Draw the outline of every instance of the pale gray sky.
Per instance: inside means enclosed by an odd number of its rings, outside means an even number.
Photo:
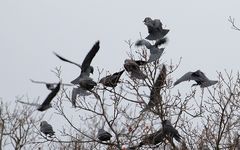
[[[174,1],[148,1],[130,0],[112,1],[108,0],[104,1],[84,1],[74,0],[70,1],[64,0],[43,0],[39,1],[27,0],[0,0],[0,52],[1,50],[0,61],[1,74],[0,83],[0,96],[5,101],[14,101],[16,96],[27,94],[30,98],[35,98],[38,96],[45,98],[49,91],[39,85],[33,84],[28,80],[31,78],[36,80],[57,81],[57,78],[49,71],[56,66],[62,66],[63,71],[64,82],[68,82],[79,75],[79,69],[72,65],[62,62],[53,55],[52,51],[55,51],[65,57],[75,61],[81,63],[88,51],[97,40],[100,40],[100,50],[94,59],[92,65],[107,69],[113,72],[118,71],[127,55],[128,48],[124,41],[130,39],[135,42],[139,37],[139,31],[145,37],[147,34],[147,28],[142,22],[145,17],[159,18],[170,31],[168,35],[170,41],[167,45],[162,59],[169,63],[171,59],[176,63],[182,55],[183,59],[180,68],[172,75],[176,79],[187,71],[193,71],[200,69],[206,73],[209,78],[217,78],[216,71],[231,70],[239,70],[240,43],[239,45],[240,32],[231,29],[231,25],[227,20],[229,16],[235,17],[236,21],[240,26],[240,12],[239,8],[240,4],[240,0],[231,0],[227,1],[221,0],[210,0],[194,1],[190,0]]]

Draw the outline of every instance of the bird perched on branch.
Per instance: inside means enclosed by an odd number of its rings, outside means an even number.
[[[156,145],[162,142],[163,142],[164,137],[163,130],[162,128],[156,132],[145,136],[141,141],[138,147],[142,147],[142,145]]]
[[[162,26],[162,22],[158,19],[154,19],[153,21],[150,17],[146,17],[143,22],[145,22],[143,23],[147,26],[149,35],[145,38],[149,40],[153,40],[162,39],[169,31],[169,29],[163,29]]]
[[[158,39],[153,46],[150,42],[149,42],[143,39],[142,40],[138,40],[135,44],[137,46],[144,46],[142,45],[146,46],[146,48],[150,50],[150,56],[147,62],[150,63],[155,61],[159,59],[161,56],[164,50],[164,48],[157,48],[161,45],[166,43],[167,42],[167,38],[161,38],[163,39]]]
[[[94,70],[92,66],[90,66],[91,63],[94,57],[98,51],[100,47],[100,43],[98,40],[93,46],[86,56],[82,63],[82,65],[80,65],[76,63],[66,59],[62,57],[56,53],[54,52],[55,55],[60,59],[66,62],[72,63],[72,64],[76,65],[81,68],[81,72],[79,76],[70,83],[74,84],[79,84],[82,88],[86,90],[90,90],[95,86],[98,84],[90,78],[90,73],[93,73]]]
[[[126,59],[124,62],[124,67],[126,70],[126,71],[130,73],[130,77],[140,79],[144,79],[148,76],[146,75],[140,70],[140,66],[143,65],[147,64],[147,62],[145,61],[137,61],[129,59]]]
[[[121,76],[125,70],[122,70],[122,71],[114,73],[115,74],[109,75],[100,79],[99,83],[101,83],[105,86],[110,87],[116,87],[117,85],[118,82],[119,84],[119,80]]]
[[[172,141],[172,137],[173,138],[179,142],[181,141],[181,137],[177,130],[174,128],[169,120],[163,120],[162,123],[162,127],[164,136],[167,137],[169,137],[169,138],[166,139],[170,140],[168,139],[170,138],[171,141],[170,142]]]
[[[51,137],[56,133],[53,131],[53,129],[51,125],[46,122],[48,121],[42,121],[40,124],[40,131],[46,135],[47,136],[48,134],[50,138]]]
[[[194,72],[188,72],[185,74],[174,83],[174,87],[175,86],[180,83],[186,81],[194,80],[197,83],[192,85],[193,86],[195,86],[200,85],[201,88],[203,88],[211,86],[217,83],[219,81],[213,80],[209,80],[202,71],[198,70]]]
[[[61,82],[59,82],[55,88],[54,88],[43,102],[42,104],[32,103],[25,102],[18,100],[17,101],[17,102],[21,102],[20,103],[29,105],[36,106],[37,108],[37,110],[42,111],[44,111],[52,107],[51,102],[55,96],[56,96],[60,89]]]
[[[150,99],[146,107],[141,111],[144,111],[153,107],[158,107],[162,100],[162,96],[160,95],[160,91],[165,83],[166,77],[166,68],[164,64],[161,71],[159,74],[159,75],[153,85],[150,93]]]
[[[101,141],[106,141],[110,140],[110,139],[112,136],[109,132],[105,131],[103,128],[98,130],[97,138]]]

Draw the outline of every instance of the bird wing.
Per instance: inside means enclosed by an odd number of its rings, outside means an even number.
[[[192,76],[193,72],[188,72],[186,73],[180,78],[175,82],[174,81],[174,86],[184,81],[194,80],[194,78]]]
[[[59,82],[55,88],[56,89],[53,89],[47,97],[42,104],[42,106],[49,105],[53,98],[56,96],[60,89],[61,82]]]
[[[149,49],[153,46],[150,44],[151,43],[143,39],[142,40],[138,40],[135,44],[135,46],[144,46],[142,45],[147,46],[145,47]]]
[[[50,84],[57,85],[59,83],[51,83],[43,81],[38,81],[31,79],[29,80],[32,82],[38,84]],[[73,84],[61,83],[61,85],[68,86],[75,86]]]
[[[168,39],[165,37],[166,38],[159,39],[156,41],[155,46],[157,47],[163,44],[167,43]]]
[[[99,43],[100,45],[100,43],[98,40],[93,46],[86,56],[82,63],[82,67],[81,74],[86,72],[90,66],[90,65],[92,61],[92,60],[98,51],[100,47]]]
[[[55,52],[53,52],[57,57],[63,61],[68,62],[77,66],[81,68],[81,65],[78,64],[65,58],[61,56]]]
[[[26,102],[19,100],[15,100],[18,102],[24,104],[33,106],[37,106],[37,107],[41,104],[36,103],[32,103]]]

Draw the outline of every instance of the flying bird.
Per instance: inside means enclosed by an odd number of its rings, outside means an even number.
[[[81,72],[79,76],[70,83],[74,84],[79,84],[83,89],[90,90],[95,86],[98,84],[90,78],[90,73],[93,73],[94,70],[92,66],[90,66],[91,63],[93,59],[98,51],[100,47],[99,45],[100,43],[98,40],[93,46],[86,56],[82,63],[82,65],[80,65],[76,63],[66,59],[62,57],[56,53],[54,51],[54,53],[58,58],[62,60],[76,65],[81,68]]]
[[[201,85],[199,86],[202,88],[203,88],[211,86],[217,83],[219,81],[213,80],[209,80],[202,71],[198,70],[194,72],[188,72],[185,74],[174,83],[174,87],[175,86],[180,83],[184,81],[188,81],[193,80],[197,83],[192,85],[193,86]]]
[[[167,38],[161,38],[163,39],[158,39],[153,46],[150,42],[149,42],[143,39],[142,40],[138,40],[135,44],[137,46],[144,46],[142,45],[146,46],[146,48],[150,50],[150,56],[147,62],[150,63],[155,61],[159,59],[161,56],[164,50],[164,48],[157,48],[161,45],[166,43],[167,42]]]
[[[116,87],[117,85],[118,82],[119,84],[119,80],[121,76],[125,70],[122,70],[122,71],[114,73],[115,74],[109,75],[100,79],[99,83],[101,83],[105,86],[110,87]]]
[[[162,142],[163,142],[164,137],[163,130],[162,128],[160,129],[156,132],[145,136],[141,141],[138,147],[142,147],[142,145],[156,145]]]
[[[105,131],[103,128],[98,130],[97,138],[101,141],[106,141],[110,140],[110,139],[112,136],[109,132]]]
[[[165,83],[166,77],[166,68],[164,64],[162,68],[162,69],[159,75],[153,85],[150,93],[150,99],[146,107],[147,108],[145,108],[141,111],[144,111],[153,107],[156,106],[156,107],[159,106],[159,105],[162,100],[162,96],[160,95],[160,91]]]
[[[92,94],[88,91],[86,90],[85,90],[79,86],[80,87],[74,88],[73,87],[72,93],[72,97],[71,98],[72,102],[72,106],[75,107],[76,107],[76,100],[77,96],[88,96]]]
[[[124,62],[124,67],[129,74],[130,72],[130,76],[131,78],[144,79],[148,76],[146,75],[140,70],[140,66],[143,65],[147,64],[147,62],[145,61],[135,61],[130,59],[126,59]]]
[[[53,129],[51,125],[46,122],[48,121],[42,121],[40,124],[40,131],[46,135],[47,136],[48,134],[50,138],[51,137],[53,136],[55,132],[54,133]]]
[[[174,128],[169,120],[163,120],[162,123],[162,127],[164,136],[167,137],[171,138],[170,141],[171,139],[171,143],[172,142],[172,138],[175,138],[175,141],[176,139],[179,143],[181,141],[181,137],[177,130]]]
[[[147,26],[149,35],[145,38],[149,40],[153,40],[162,39],[169,31],[169,29],[163,29],[162,26],[162,22],[158,19],[154,19],[153,21],[150,17],[146,17],[143,22],[145,22],[143,23]]]
[[[56,96],[60,89],[61,82],[59,82],[55,88],[54,88],[43,102],[42,104],[32,103],[25,102],[18,100],[17,101],[23,104],[32,105],[32,106],[36,106],[38,111],[44,111],[52,107],[51,102],[55,96]]]

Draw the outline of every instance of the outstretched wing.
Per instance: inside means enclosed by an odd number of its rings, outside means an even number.
[[[166,38],[158,39],[155,44],[156,47],[161,45],[167,43],[168,39],[165,37]]]
[[[81,65],[78,64],[65,58],[61,56],[55,52],[53,52],[60,60],[73,64],[81,68]]]
[[[149,49],[153,46],[150,44],[151,43],[147,41],[143,39],[141,40],[136,41],[135,46],[144,46],[142,45],[147,46],[145,47]]]
[[[47,97],[42,104],[42,106],[44,106],[49,105],[53,98],[56,96],[60,89],[61,82],[59,82],[55,88],[56,89],[53,89]]]
[[[92,60],[98,51],[100,47],[99,43],[100,45],[100,43],[98,40],[93,46],[86,56],[82,63],[82,69],[81,73],[85,73],[88,69],[89,68],[92,61]]]
[[[174,86],[184,81],[188,81],[193,80],[195,79],[192,77],[193,72],[188,72],[185,74],[175,82],[174,81]]]

